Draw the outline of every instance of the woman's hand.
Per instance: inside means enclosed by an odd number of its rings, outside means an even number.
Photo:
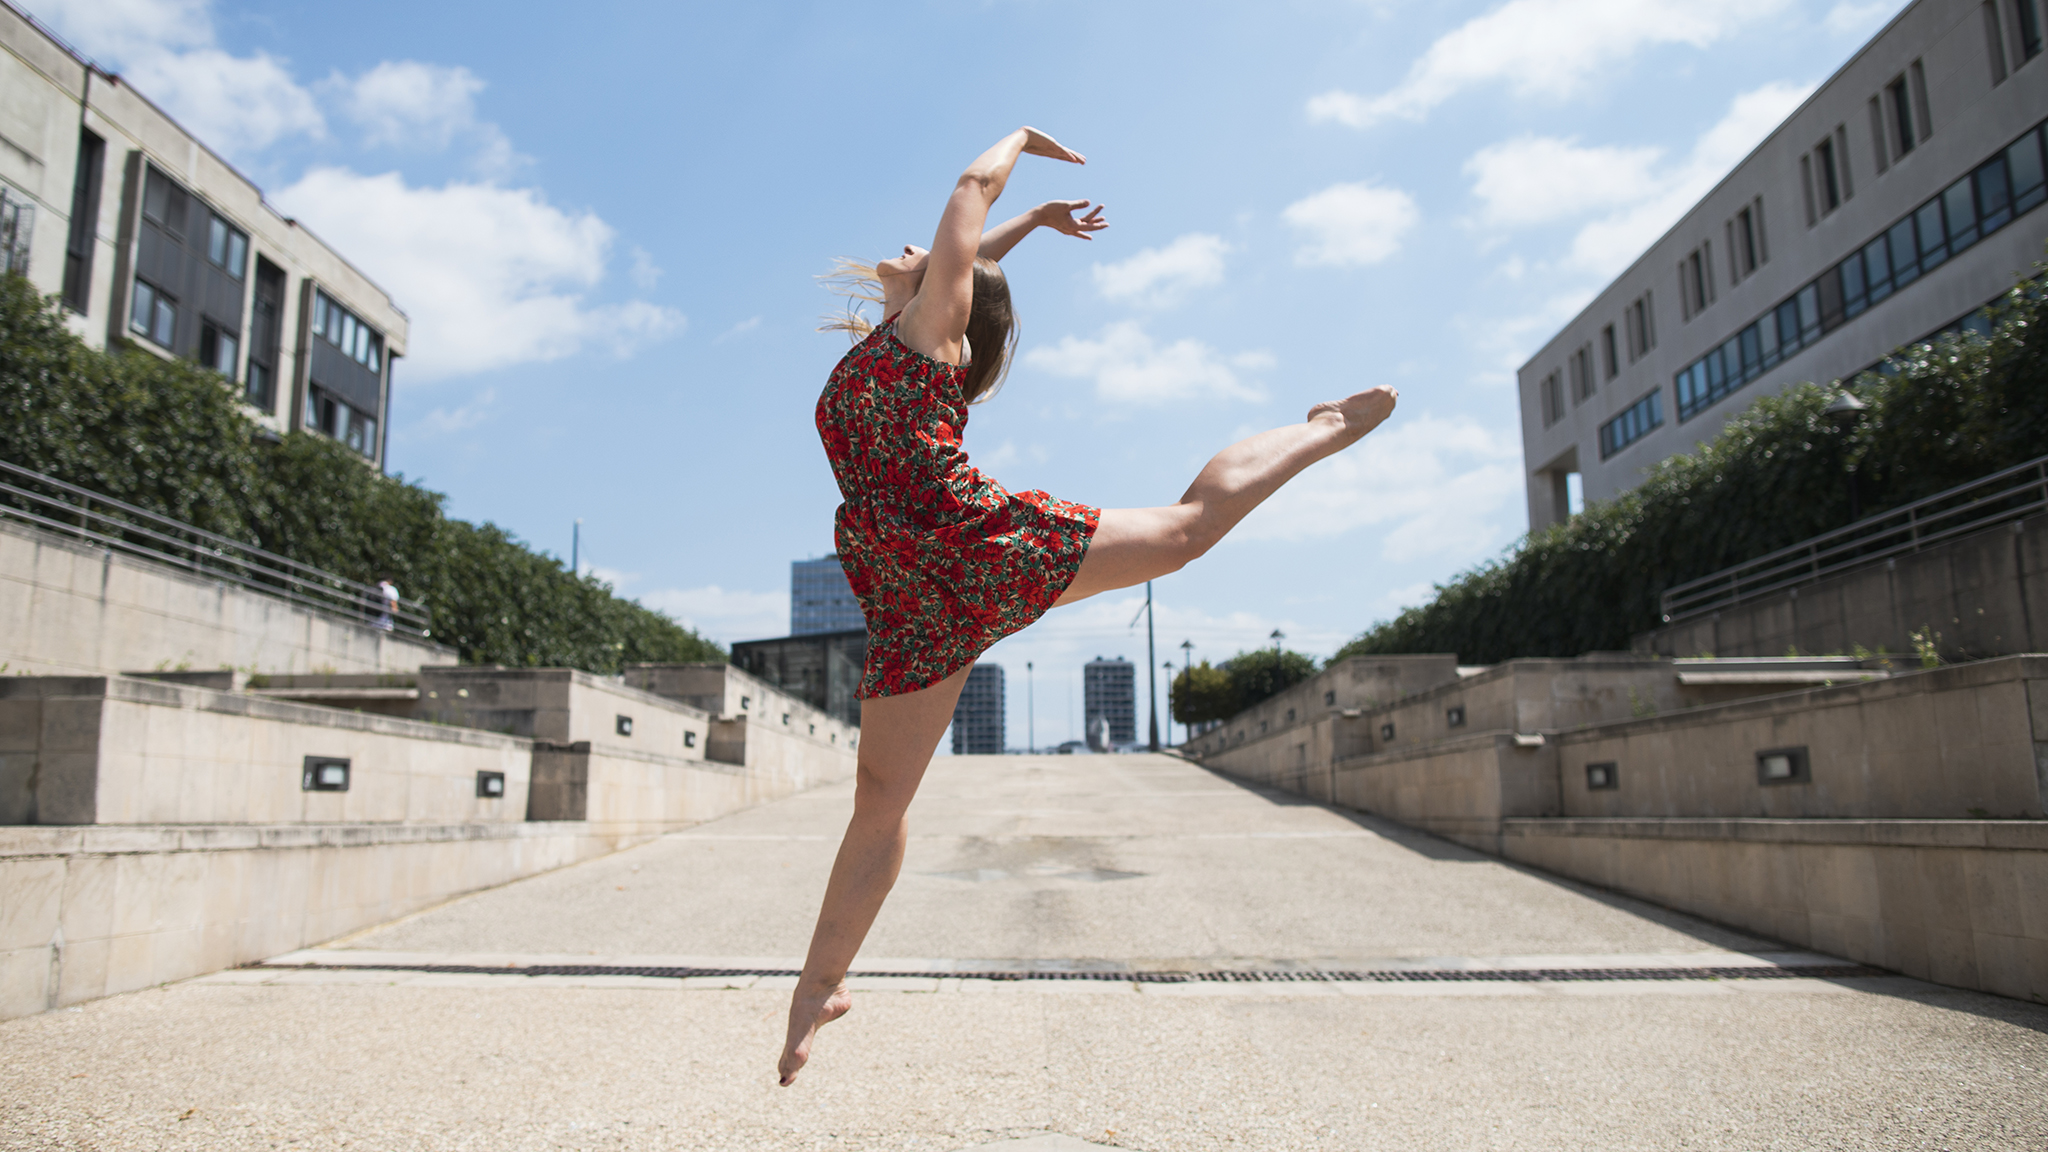
[[[1039,206],[1037,223],[1067,235],[1087,240],[1093,239],[1089,234],[1107,228],[1110,222],[1103,218],[1104,206],[1097,205],[1083,217],[1077,214],[1090,207],[1091,201],[1082,199],[1069,201],[1052,201]]]
[[[1026,153],[1084,165],[1086,161],[1084,156],[1061,145],[1050,136],[1034,128],[1027,126],[1019,130],[1026,136],[1022,150]]]

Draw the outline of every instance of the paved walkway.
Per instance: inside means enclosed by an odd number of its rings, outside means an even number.
[[[712,823],[615,856],[471,897],[280,962],[324,966],[238,971],[0,1025],[0,1148],[737,1149],[1139,1149],[2034,1149],[2048,1147],[2048,1009],[1896,978],[1701,979],[1699,969],[1794,967],[1822,959],[1499,863],[1399,827],[1256,791],[1163,756],[940,759],[917,802],[905,874],[862,956],[859,989],[853,1014],[829,1028],[795,1089],[773,1086],[786,992],[808,930],[852,792],[838,785]],[[1528,979],[1529,969],[1594,972],[1665,969],[1676,979]],[[558,976],[427,970],[507,965],[583,969]],[[1372,978],[1280,979],[1303,968]],[[1517,978],[1403,979],[1480,970]],[[1160,977],[1231,972],[1253,979]]]

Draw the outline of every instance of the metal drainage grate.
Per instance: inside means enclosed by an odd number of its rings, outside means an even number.
[[[1281,983],[1327,981],[1350,982],[1596,982],[1662,980],[1747,980],[1803,978],[1833,979],[1881,977],[1891,973],[1863,964],[1662,968],[1466,969],[1295,970],[1277,969],[1189,971],[1154,971],[1062,970],[854,971],[848,977],[947,978],[1005,981],[1070,980],[1164,984],[1215,982]],[[309,964],[249,965],[258,969],[301,970],[371,970],[428,973],[536,976],[629,976],[678,979],[697,977],[799,977],[797,969],[582,965],[493,966],[442,964]]]

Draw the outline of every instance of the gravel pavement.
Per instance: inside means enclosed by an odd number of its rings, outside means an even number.
[[[1003,981],[943,976],[946,967],[1186,971],[1226,969],[1719,967],[1799,960],[1770,943],[1494,861],[1388,824],[1257,791],[1162,756],[939,759],[916,806],[905,874],[858,967],[941,974],[858,980],[854,1013],[828,1028],[797,1087],[773,1085],[788,978],[744,974],[796,964],[851,795],[843,784],[749,811],[614,856],[462,899],[289,960],[333,967],[238,970],[0,1025],[0,1149],[981,1149],[1052,1152],[1094,1144],[1137,1149],[2048,1149],[2048,1008],[1896,978],[1569,981],[1141,983],[1119,979]],[[653,962],[740,970],[724,979],[421,972],[417,967],[566,961],[605,965]]]

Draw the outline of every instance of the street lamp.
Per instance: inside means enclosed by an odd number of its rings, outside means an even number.
[[[1029,753],[1035,755],[1035,691],[1033,677],[1033,663],[1027,660],[1027,741]]]
[[[1840,430],[1842,437],[1842,450],[1845,458],[1849,449],[1849,437],[1867,414],[1868,405],[1843,387],[1823,411],[1823,415]],[[1852,464],[1846,466],[1851,523],[1861,519],[1858,475]]]
[[[1188,693],[1191,698],[1192,688],[1192,681],[1189,672],[1191,665],[1191,654],[1193,646],[1191,640],[1185,639],[1180,646],[1184,652],[1183,675],[1188,682],[1184,688],[1184,693]],[[1184,729],[1190,740],[1192,734],[1190,725],[1184,721]]]
[[[1169,683],[1169,708],[1167,712],[1166,730],[1166,743],[1171,746],[1171,730],[1173,719],[1170,704],[1171,683],[1173,676],[1173,667],[1170,661],[1164,662],[1162,666],[1168,675]]]

